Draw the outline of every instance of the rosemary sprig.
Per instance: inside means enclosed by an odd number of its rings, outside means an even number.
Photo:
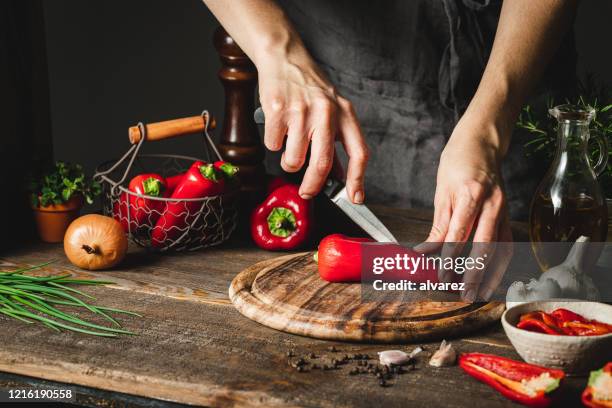
[[[143,317],[139,314],[119,309],[99,306],[87,303],[76,296],[92,300],[96,298],[68,285],[99,285],[112,284],[113,282],[82,279],[72,279],[70,274],[39,277],[24,275],[24,272],[40,268],[52,263],[49,262],[31,267],[21,268],[14,271],[0,271],[0,314],[10,317],[26,324],[40,323],[56,331],[67,330],[96,336],[113,337],[122,334],[133,335],[131,331],[122,329],[120,323],[108,313],[117,313]],[[56,306],[84,309],[109,321],[116,327],[109,327],[94,323],[76,316],[60,309]]]

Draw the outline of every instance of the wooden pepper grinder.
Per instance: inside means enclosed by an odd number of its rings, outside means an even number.
[[[262,200],[265,187],[264,149],[253,117],[255,97],[254,93],[257,80],[257,71],[255,66],[229,35],[222,27],[218,27],[214,34],[214,44],[222,63],[222,67],[218,74],[225,91],[225,113],[219,141],[219,150],[224,159],[231,162],[239,167],[243,198],[243,212],[248,214],[253,207]]]

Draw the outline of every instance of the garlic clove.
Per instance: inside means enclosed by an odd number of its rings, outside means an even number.
[[[389,350],[383,351],[378,353],[379,359],[380,364],[388,366],[393,365],[402,365],[407,364],[411,360],[418,354],[424,350],[420,347],[416,347],[410,354],[400,350]]]
[[[455,364],[456,359],[457,355],[455,349],[453,348],[451,343],[447,343],[446,340],[443,340],[439,348],[432,356],[429,362],[429,365],[436,367],[450,366]]]

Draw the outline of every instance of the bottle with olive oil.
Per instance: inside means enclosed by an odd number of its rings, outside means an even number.
[[[600,137],[596,139],[599,149],[599,159],[593,167],[588,157],[589,133],[589,125],[595,115],[594,109],[586,109],[571,105],[562,105],[550,109],[549,113],[558,120],[557,148],[555,158],[547,174],[539,186],[532,202],[530,213],[530,239],[535,256],[541,268],[545,270],[562,262],[572,244],[581,236],[589,237],[591,242],[605,242],[607,235],[607,206],[596,177],[605,169],[608,156],[606,140]],[[596,253],[589,253],[594,262],[599,255],[595,244]],[[568,243],[567,248],[562,245],[545,244],[551,242]]]

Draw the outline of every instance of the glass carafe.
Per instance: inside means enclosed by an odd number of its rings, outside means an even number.
[[[589,125],[596,115],[594,109],[568,105],[560,105],[549,110],[550,114],[558,120],[558,129],[556,154],[552,165],[538,188],[531,204],[530,217],[530,238],[534,253],[541,268],[545,270],[562,262],[566,255],[560,246],[541,244],[547,242],[574,242],[581,236],[588,236],[592,242],[605,242],[607,234],[607,206],[596,177],[605,169],[608,155],[606,140],[602,137],[595,138],[599,148],[599,157],[597,163],[592,167],[588,154],[589,142]]]

